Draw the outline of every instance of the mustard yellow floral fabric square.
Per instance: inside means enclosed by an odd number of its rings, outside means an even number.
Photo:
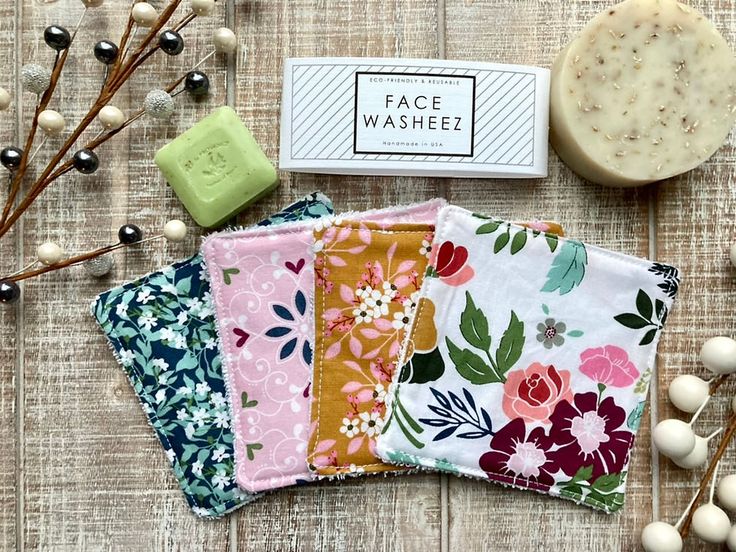
[[[405,330],[410,321],[428,261],[433,237],[433,226],[428,224],[397,224],[389,226],[355,222],[343,222],[315,232],[315,300],[316,334],[311,415],[312,427],[308,456],[310,467],[318,476],[335,476],[365,472],[384,472],[404,469],[379,462],[375,455],[375,440],[384,423],[386,394],[394,373]]]

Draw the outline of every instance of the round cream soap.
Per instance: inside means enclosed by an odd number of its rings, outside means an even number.
[[[638,186],[677,175],[699,166],[722,145],[736,119],[736,60],[728,45],[712,24],[697,10],[673,0],[627,0],[597,15],[558,56],[552,67],[550,118],[551,143],[564,162],[579,175],[593,182],[614,186]]]

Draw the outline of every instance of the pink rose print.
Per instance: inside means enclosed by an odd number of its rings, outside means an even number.
[[[593,466],[592,481],[603,475],[621,472],[625,464],[634,436],[630,431],[619,429],[626,423],[626,412],[614,403],[614,398],[608,397],[599,402],[597,393],[575,394],[573,404],[566,401],[560,402],[550,418],[552,425],[549,432],[550,437],[558,447],[550,456],[565,473],[572,476],[582,467]]]
[[[580,355],[581,361],[580,371],[593,380],[601,384],[614,387],[627,387],[633,384],[641,374],[630,360],[625,350],[612,344],[601,347],[587,349]]]
[[[549,450],[554,443],[546,436],[543,428],[538,427],[534,429],[527,435],[525,422],[519,418],[513,420],[495,434],[491,441],[491,451],[483,454],[479,460],[479,467],[485,471],[490,479],[497,480],[502,483],[509,483],[508,478],[498,478],[499,475],[513,478],[513,484],[541,491],[548,491],[555,482],[553,475],[560,468],[551,460]]]
[[[462,246],[456,246],[451,242],[447,241],[441,244],[434,260],[429,262],[434,266],[437,275],[445,284],[452,286],[459,286],[465,284],[473,278],[474,272],[472,268],[467,264],[468,256],[468,252],[466,248]],[[434,257],[434,250],[432,254]]]
[[[550,424],[549,418],[557,404],[563,400],[571,402],[573,397],[570,387],[570,371],[558,371],[553,365],[545,366],[539,363],[534,363],[524,370],[519,370],[509,373],[504,385],[503,410],[510,419],[520,418],[526,422],[540,422],[546,424]]]

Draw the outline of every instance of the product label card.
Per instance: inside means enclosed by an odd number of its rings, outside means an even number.
[[[377,154],[432,155],[474,157],[474,120],[476,89],[476,77],[417,73],[355,72],[354,154]]]

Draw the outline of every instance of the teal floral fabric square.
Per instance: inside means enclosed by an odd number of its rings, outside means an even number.
[[[101,294],[92,304],[92,313],[106,335],[120,364],[128,376],[152,427],[156,431],[187,500],[195,514],[204,517],[220,517],[259,496],[241,491],[235,482],[233,436],[219,349],[209,279],[199,254],[136,280]],[[259,224],[263,226],[324,216],[333,213],[331,201],[321,193],[313,193]]]

